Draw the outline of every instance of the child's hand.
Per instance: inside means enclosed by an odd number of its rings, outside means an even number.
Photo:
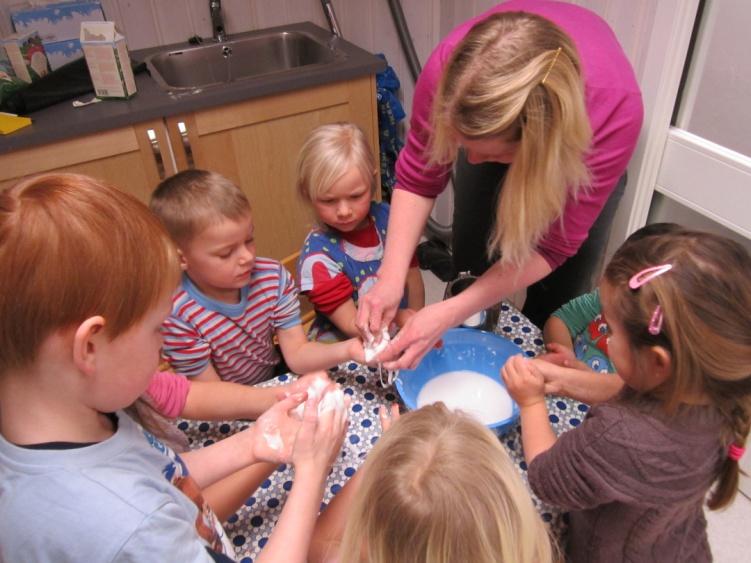
[[[545,383],[544,388],[546,394],[562,395],[565,388],[565,378],[566,368],[560,364],[548,361],[544,355],[538,358],[530,360],[535,368],[543,377]]]
[[[307,393],[309,386],[326,388],[331,382],[327,372],[323,370],[316,371],[311,372],[300,377],[295,381],[281,388],[285,396],[297,393]]]
[[[297,434],[302,424],[300,420],[292,415],[290,411],[303,403],[307,395],[303,393],[296,393],[288,396],[275,404],[260,416],[251,428],[255,432],[252,446],[254,455],[258,460],[276,463],[286,463],[291,461],[293,449]]]
[[[354,361],[362,364],[366,364],[365,358],[365,354],[362,340],[357,337],[347,340],[348,345],[347,349],[350,357]]]
[[[573,349],[559,343],[553,342],[545,344],[548,352],[537,357],[538,360],[543,360],[561,367],[576,369],[590,370],[589,366],[584,362],[577,359]]]
[[[322,478],[339,453],[347,427],[349,407],[349,401],[345,402],[344,408],[332,408],[318,413],[319,397],[313,397],[306,400],[302,423],[296,436],[292,453],[292,461],[297,471],[320,471]]]
[[[399,405],[396,403],[392,403],[389,409],[385,404],[379,406],[379,417],[383,433],[389,430],[400,417]]]
[[[510,357],[500,372],[511,396],[521,408],[531,406],[545,400],[545,381],[542,375],[531,361],[520,355]]]

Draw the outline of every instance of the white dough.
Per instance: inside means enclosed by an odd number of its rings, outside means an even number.
[[[460,370],[443,373],[428,381],[419,392],[417,399],[417,408],[440,401],[452,410],[461,410],[474,417],[482,423],[488,425],[508,418],[512,415],[513,403],[505,387],[501,383],[474,371],[466,370]]]
[[[331,410],[344,410],[345,406],[344,394],[341,389],[335,389],[326,393],[318,403],[318,414]],[[308,387],[307,391],[309,398],[313,398],[318,397],[329,384],[329,382],[321,378],[316,378],[313,383]],[[292,414],[302,420],[304,411],[304,402],[293,409]]]
[[[375,343],[375,338],[371,333],[366,333],[366,340],[364,343],[364,354],[366,363],[370,362],[387,347],[390,341],[390,335],[387,329],[383,327],[380,342]]]

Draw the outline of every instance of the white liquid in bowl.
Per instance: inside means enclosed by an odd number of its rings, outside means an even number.
[[[452,410],[461,410],[474,417],[485,425],[495,423],[508,418],[512,415],[513,403],[506,389],[500,383],[480,373],[468,370],[461,370],[443,373],[428,381],[419,392],[417,399],[417,408],[440,401]]]

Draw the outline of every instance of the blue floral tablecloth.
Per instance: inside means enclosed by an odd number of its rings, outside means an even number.
[[[383,388],[379,381],[377,370],[353,362],[340,365],[329,373],[352,398],[348,431],[339,457],[328,478],[322,505],[322,509],[356,471],[381,433],[378,412],[379,406],[399,400],[394,388]],[[225,529],[235,547],[237,561],[252,563],[267,541],[279,516],[288,492],[292,486],[295,471],[290,466],[281,465],[225,524]],[[540,330],[510,304],[502,304],[496,332],[514,342],[531,358],[543,352],[543,343]],[[246,427],[248,422],[211,422],[181,421],[178,426],[187,433],[193,449],[208,445]],[[588,409],[587,405],[563,397],[548,397],[547,402],[550,420],[556,436],[580,424]],[[523,455],[519,425],[499,438],[527,483],[527,468]],[[531,494],[535,505],[555,536],[560,536],[566,528],[565,516],[556,508],[542,502]],[[284,375],[263,384],[271,385],[290,380],[291,376]]]

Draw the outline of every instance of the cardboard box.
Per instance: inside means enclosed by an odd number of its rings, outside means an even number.
[[[2,40],[8,58],[17,77],[28,83],[35,81],[51,71],[44,47],[37,31],[23,34],[16,33]]]
[[[128,98],[136,94],[136,87],[126,43],[125,38],[116,28],[114,22],[81,22],[80,40],[95,90],[97,97],[102,98]]]
[[[69,40],[47,43],[43,43],[52,71],[56,70],[62,66],[84,57],[79,38]]]
[[[38,6],[15,8],[11,10],[11,19],[16,33],[38,32],[43,43],[47,43],[70,40],[79,38],[80,26],[81,22],[101,21],[105,20],[100,1],[64,1]]]

